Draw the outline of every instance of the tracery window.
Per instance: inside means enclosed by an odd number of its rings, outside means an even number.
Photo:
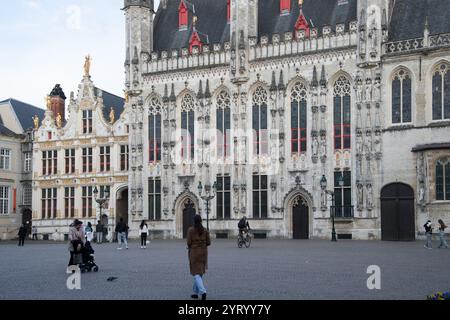
[[[217,129],[217,156],[220,158],[227,158],[230,154],[230,135],[229,135],[231,128],[231,111],[230,107],[231,103],[231,99],[229,93],[224,90],[220,92],[217,98],[216,125]]]
[[[450,72],[449,65],[445,63],[441,63],[435,70],[433,76],[432,83],[433,89],[432,108],[433,112],[432,117],[433,120],[445,120],[450,119]]]
[[[299,82],[292,87],[291,93],[291,150],[292,154],[298,154],[306,152],[307,148],[307,92],[306,87],[303,83]]]
[[[445,159],[441,159],[436,162],[436,185],[435,183],[436,191],[436,200],[450,200],[450,158]]]
[[[253,95],[252,125],[254,133],[254,155],[268,155],[268,108],[267,104],[268,98],[267,92],[262,86],[258,87]]]
[[[156,97],[152,97],[150,101],[149,110],[149,160],[151,163],[161,161],[161,148],[162,144],[161,137],[161,105],[161,101]]]
[[[340,76],[334,85],[334,142],[335,150],[351,149],[351,86],[349,80],[344,76]]]
[[[195,139],[195,110],[196,102],[193,96],[186,94],[183,98],[181,102],[181,120],[182,138],[181,136],[182,144],[182,158],[186,160],[193,160],[195,155]]]
[[[392,124],[408,123],[412,122],[412,83],[410,73],[404,70],[399,70],[394,76],[392,83]]]

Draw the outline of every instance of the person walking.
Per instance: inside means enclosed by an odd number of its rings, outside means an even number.
[[[35,240],[37,240],[37,228],[38,227],[34,226],[32,228],[32,238],[33,242]]]
[[[122,250],[122,243],[125,243],[126,249],[128,249],[128,242],[126,237],[127,225],[124,223],[123,218],[120,218],[119,222],[116,227],[115,231],[117,234],[117,238],[119,246],[117,249],[120,250]]]
[[[70,266],[79,263],[74,263],[74,254],[80,254],[85,243],[86,242],[85,233],[82,227],[82,222],[77,219],[70,225],[69,234],[69,246],[70,258],[68,266]]]
[[[27,229],[24,224],[22,224],[19,230],[18,234],[19,238],[19,242],[18,246],[24,246],[25,236],[26,238],[27,233]]]
[[[203,276],[206,272],[208,267],[208,251],[207,247],[211,244],[209,231],[204,228],[202,224],[202,219],[200,215],[196,215],[194,219],[194,226],[189,228],[187,234],[187,245],[189,256],[190,272],[194,279],[194,284],[193,289],[194,293],[190,298],[197,299],[201,296],[201,300],[206,300],[207,295],[207,291],[204,285]]]
[[[93,228],[91,222],[88,222],[87,226],[85,228],[85,233],[87,240],[87,241],[91,242],[93,239]]]
[[[445,229],[449,226],[445,225],[445,224],[442,219],[440,219],[438,220],[439,226],[439,233],[440,243],[439,248],[448,248],[448,244],[445,238]]]
[[[102,225],[100,220],[98,220],[98,222],[96,226],[96,235],[97,243],[102,243],[103,239],[103,225]]]
[[[147,241],[147,237],[149,233],[148,227],[144,220],[143,220],[140,226],[140,230],[141,244],[141,249],[146,249]]]
[[[426,245],[423,246],[428,249],[432,249],[432,225],[431,220],[428,220],[424,225],[426,235],[427,239]]]

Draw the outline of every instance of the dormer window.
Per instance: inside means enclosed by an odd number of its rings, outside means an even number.
[[[188,9],[184,0],[181,0],[179,7],[179,30],[187,30],[188,24]]]
[[[291,10],[291,0],[280,0],[280,14],[283,15],[289,14]]]

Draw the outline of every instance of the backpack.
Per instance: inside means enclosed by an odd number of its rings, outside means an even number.
[[[241,219],[238,224],[238,228],[242,229],[246,227],[246,224],[243,219]]]

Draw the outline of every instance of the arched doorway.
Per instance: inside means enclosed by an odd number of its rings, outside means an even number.
[[[124,222],[128,224],[128,188],[124,187],[126,188],[119,189],[117,193],[116,202],[116,212],[115,216],[116,222],[120,221],[120,218],[123,218]]]
[[[415,241],[415,214],[414,191],[410,186],[402,183],[393,183],[384,187],[381,192],[381,226],[382,240],[389,241]]]
[[[22,210],[22,223],[26,228],[27,226],[27,233],[30,234],[31,234],[32,228],[32,212],[30,209],[26,208]]]
[[[190,227],[194,225],[194,218],[196,214],[196,211],[195,206],[191,199],[187,199],[184,203],[183,214],[183,238],[187,238],[187,232]]]
[[[292,219],[293,239],[309,239],[309,208],[307,203],[303,197],[297,196],[294,200],[292,207]]]

